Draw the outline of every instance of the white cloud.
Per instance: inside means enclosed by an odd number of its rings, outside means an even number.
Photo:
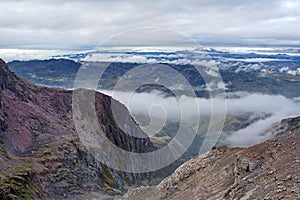
[[[51,56],[59,55],[79,53],[82,53],[82,51],[78,52],[77,51],[73,51],[49,50],[30,50],[10,49],[0,49],[0,57],[6,61],[7,62],[15,60],[31,60],[38,59],[42,60],[45,59],[49,59],[53,57]]]
[[[276,123],[285,118],[292,117],[300,115],[300,105],[299,98],[289,99],[283,96],[266,95],[260,94],[238,93],[235,94],[231,94],[229,99],[226,100],[226,109],[228,115],[238,115],[244,113],[252,113],[253,117],[258,116],[268,116],[256,121],[245,128],[244,128],[232,133],[228,133],[224,141],[226,145],[237,146],[247,146],[261,142],[271,137],[271,133],[267,131]],[[199,98],[195,99],[187,96],[182,96],[177,99],[174,97],[166,97],[160,93],[156,92],[151,93],[134,93],[131,95],[125,92],[100,91],[106,94],[111,95],[129,108],[130,112],[134,115],[140,115],[149,116],[150,112],[152,118],[160,119],[163,121],[167,120],[174,121],[179,121],[181,115],[184,123],[194,125],[196,117],[200,112],[200,116],[210,116],[211,114],[212,101],[209,99]],[[154,110],[152,109],[154,105],[160,107],[161,109]],[[196,102],[199,106],[199,110],[197,110]],[[219,102],[216,98],[214,102]],[[130,96],[129,100],[126,98]]]
[[[258,121],[251,124],[245,128],[239,130],[231,134],[227,137],[226,136],[225,142],[231,146],[236,146],[243,147],[248,146],[259,143],[265,140],[270,138],[272,135],[271,128],[274,124],[279,122],[283,119],[286,118],[295,117],[300,115],[300,110],[299,112],[300,107],[299,103],[297,104],[293,103],[290,104],[288,104],[285,108],[281,108],[278,110],[273,110],[272,112],[272,116],[269,117],[265,119],[258,120]],[[296,106],[294,107],[293,108],[293,104]]]
[[[297,70],[289,70],[288,69],[287,74],[296,75],[300,75],[300,68],[295,69]]]
[[[47,2],[34,0],[17,0],[13,1],[0,1],[0,43],[2,48],[65,48],[89,48],[93,46],[114,34],[134,28],[141,27],[165,27],[179,31],[202,42],[256,43],[279,44],[277,43],[299,44],[300,38],[299,34],[300,30],[299,22],[300,12],[298,0],[290,0],[244,1],[230,0],[225,2],[220,0],[204,1],[191,0],[187,1],[172,0],[160,1],[124,1],[118,0],[108,1],[104,0],[100,1],[89,0],[85,1],[64,1],[52,0]],[[161,36],[166,39],[169,37]]]

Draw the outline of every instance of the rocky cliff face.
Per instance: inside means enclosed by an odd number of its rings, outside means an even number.
[[[148,200],[169,199],[195,199],[196,200],[219,199],[296,199],[300,197],[299,191],[300,181],[299,167],[300,157],[300,117],[283,120],[275,129],[280,132],[275,138],[247,148],[236,148],[220,147],[190,160],[178,168],[172,175],[165,179],[156,187],[146,187],[130,190],[122,199],[144,199]]]
[[[124,192],[124,185],[130,185],[139,179],[143,179],[142,175],[121,173],[107,167],[97,161],[86,149],[80,141],[74,126],[72,111],[72,91],[42,87],[34,85],[22,79],[10,72],[5,62],[0,59],[0,83],[1,87],[0,92],[0,196],[5,199],[21,199],[40,198],[45,199],[49,198],[59,199],[63,197],[67,197],[72,198],[79,195],[84,195],[94,191],[106,193],[117,194]],[[137,152],[145,152],[154,150],[154,146],[148,138],[144,138],[138,139],[127,134],[117,126],[113,119],[110,107],[113,100],[109,97],[100,93],[96,93],[95,99],[96,99],[95,107],[99,118],[99,123],[108,138],[116,145],[126,150]],[[133,131],[143,133],[135,122],[131,121],[128,131]],[[121,103],[120,106],[125,115],[129,115],[128,111]]]

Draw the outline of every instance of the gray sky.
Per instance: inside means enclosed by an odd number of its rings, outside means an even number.
[[[52,0],[48,1],[30,0],[22,0],[0,1],[0,48],[60,49],[80,49],[93,47],[103,40],[117,33],[140,27],[160,27],[173,29],[189,36],[203,44],[207,43],[216,44],[224,43],[260,44],[275,45],[279,44],[300,45],[300,0],[206,0],[154,0],[148,1],[130,0],[76,0],[70,1]]]

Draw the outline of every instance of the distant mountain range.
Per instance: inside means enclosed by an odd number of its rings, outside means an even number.
[[[220,73],[225,85],[227,92],[243,91],[250,92],[256,92],[268,94],[280,94],[289,97],[296,97],[300,96],[300,77],[299,73],[300,67],[300,61],[299,57],[289,57],[289,61],[280,59],[266,62],[259,62],[237,61],[232,58],[237,55],[228,54],[224,54],[233,59],[222,61],[224,57],[213,60],[219,69]],[[10,69],[23,78],[39,85],[67,88],[73,88],[76,75],[81,65],[90,61],[75,61],[67,59],[51,59],[49,60],[13,61],[8,63]],[[171,53],[136,53],[127,54],[130,56],[139,54],[146,55],[148,60],[150,55],[159,55],[159,62],[164,63],[165,60],[161,60],[163,55],[171,57],[166,65],[171,67],[176,70],[184,76],[192,86],[199,97],[206,97],[208,92],[204,81],[194,67],[192,63],[187,62],[183,64],[184,60],[175,61]],[[99,81],[98,89],[103,90],[112,90],[119,79],[128,71],[142,63],[122,62],[112,62],[107,69]],[[156,86],[145,86],[144,91],[151,91]],[[148,75],[140,73],[140,79]],[[245,58],[250,54],[239,54]],[[126,86],[122,89],[126,90]]]
[[[272,73],[280,72],[295,75],[300,75],[300,70],[299,66],[300,62],[300,49],[274,49],[266,51],[267,50],[255,50],[243,53],[239,51],[235,52],[214,49],[212,48],[204,47],[192,50],[168,51],[149,51],[145,50],[124,52],[125,51],[99,51],[99,50],[82,53],[59,55],[53,56],[53,58],[65,58],[77,61],[89,60],[90,57],[95,54],[100,54],[105,55],[105,59],[103,56],[103,61],[130,63],[160,63],[180,65],[191,64],[186,59],[188,59],[193,62],[200,58],[199,55],[204,55],[209,56],[212,60],[219,61],[218,67],[224,69],[237,72],[244,71],[248,72],[252,71],[256,71]],[[134,55],[136,59],[129,59]]]

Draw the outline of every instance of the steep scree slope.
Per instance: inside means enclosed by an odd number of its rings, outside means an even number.
[[[236,148],[220,147],[192,159],[181,166],[170,176],[165,179],[156,187],[143,187],[130,190],[122,199],[135,200],[157,200],[162,199],[175,200],[188,199],[192,200],[241,199],[267,199],[271,200],[276,199],[299,199],[300,195],[298,190],[300,186],[300,157],[300,117],[282,120],[281,127],[285,127],[285,132],[278,134],[275,138],[247,148]]]

